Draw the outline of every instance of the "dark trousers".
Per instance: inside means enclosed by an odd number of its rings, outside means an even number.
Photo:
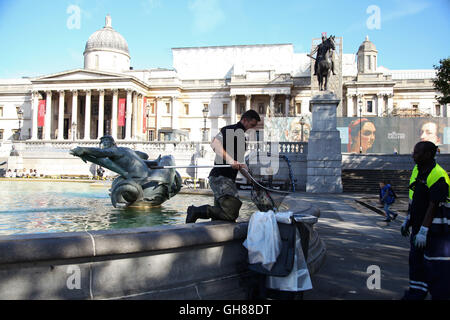
[[[427,242],[427,247],[424,254],[424,266],[430,294],[433,300],[450,300],[450,234],[435,235],[430,235]]]
[[[416,247],[413,242],[413,236],[411,236],[410,241],[409,267],[409,290],[406,296],[407,300],[422,300],[426,297],[428,290],[428,286],[426,277],[424,255],[424,250]]]

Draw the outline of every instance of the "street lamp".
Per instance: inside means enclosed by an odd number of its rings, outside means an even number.
[[[362,101],[360,96],[359,98],[359,103],[358,101],[359,109],[359,142],[359,152],[361,155],[362,151],[362,140],[361,142],[362,136],[362,131],[361,133],[362,127],[361,121],[362,119]]]
[[[19,126],[18,133],[19,135],[18,140],[20,140],[21,134],[21,128],[23,117],[23,113],[24,113],[22,109],[23,108],[19,108],[17,112],[17,114],[19,122]]]
[[[208,109],[207,105],[204,105],[204,107],[202,111],[204,120],[203,137],[203,141],[207,141],[206,132],[207,128],[206,130],[206,122],[209,110]]]
[[[301,142],[305,141],[304,140],[304,132],[303,127],[305,123],[304,118],[303,116],[300,117],[301,133]]]
[[[74,122],[73,121],[71,125],[72,133],[72,140],[75,141],[75,136],[76,128],[77,124]]]

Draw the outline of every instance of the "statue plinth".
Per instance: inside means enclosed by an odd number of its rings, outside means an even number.
[[[342,161],[341,148],[341,141],[339,132],[336,128],[337,121],[336,116],[337,107],[340,101],[334,93],[330,92],[324,92],[316,96],[310,101],[312,113],[312,128],[308,143],[307,166],[307,176],[306,191],[313,193],[342,193],[341,165]]]

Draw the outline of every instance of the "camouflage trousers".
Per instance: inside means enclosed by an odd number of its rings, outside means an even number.
[[[214,193],[214,197],[215,201],[224,196],[224,195],[228,195],[236,198],[239,199],[239,196],[235,181],[234,181],[230,178],[222,176],[215,177],[213,176],[209,176],[209,181],[210,187]]]
[[[242,204],[241,200],[240,202],[238,191],[235,183],[232,179],[222,176],[215,177],[210,175],[209,179],[210,187],[214,194],[214,206],[209,206],[208,211],[209,216],[214,220],[219,220],[234,221],[238,218],[239,214],[239,210]]]

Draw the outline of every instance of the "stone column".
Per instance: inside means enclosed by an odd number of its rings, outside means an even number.
[[[138,109],[137,92],[134,92],[133,95],[132,99],[133,103],[132,114],[132,139],[136,139],[137,138],[138,130],[138,122],[139,114]]]
[[[76,90],[72,90],[72,119],[70,130],[71,130],[72,140],[76,139],[77,137],[78,125],[77,118],[78,112],[77,108],[78,96],[78,91]],[[75,125],[72,126],[72,123],[73,124]]]
[[[341,168],[342,157],[341,152],[341,143],[339,131],[336,129],[337,121],[337,108],[340,102],[336,95],[332,93],[325,93],[314,96],[310,103],[312,104],[312,128],[309,138],[307,160],[307,178],[306,191],[313,193],[342,193]]]
[[[85,119],[84,136],[84,140],[90,140],[90,133],[91,113],[91,90],[86,90],[85,105]]]
[[[176,96],[173,96],[171,100],[172,105],[171,112],[171,128],[174,129],[179,129],[179,121],[178,117],[179,111],[179,104],[178,100]]]
[[[384,109],[383,111],[384,99],[384,95],[379,93],[378,92],[376,101],[377,111],[377,115],[378,117],[382,117],[383,115]]]
[[[271,117],[274,117],[275,113],[274,105],[275,101],[275,96],[276,95],[272,94],[270,96],[269,113]]]
[[[354,95],[350,94],[347,94],[347,117],[353,117],[354,115],[354,108],[353,99]]]
[[[113,92],[112,108],[111,125],[111,134],[114,139],[117,140],[117,136],[118,130],[117,131],[118,119],[118,94],[119,90],[118,89],[114,89]]]
[[[155,128],[156,130],[155,134],[156,140],[159,140],[159,131],[161,127],[161,123],[162,117],[161,118],[162,111],[162,107],[160,106],[161,102],[161,97],[159,96],[157,97],[155,97],[155,110],[156,116],[155,114],[156,124]]]
[[[285,117],[288,117],[289,115],[289,113],[290,99],[289,95],[286,95],[285,100]]]
[[[231,124],[235,124],[236,122],[236,95],[232,95],[231,98],[231,109],[230,113],[231,117]]]
[[[32,94],[33,103],[32,108],[32,135],[31,139],[33,140],[37,140],[38,126],[38,114],[39,96],[39,92],[37,91],[33,91]]]
[[[101,89],[99,91],[99,102],[98,121],[98,128],[97,139],[100,139],[104,134],[104,96],[105,90]]]
[[[390,115],[391,115],[394,110],[393,109],[393,94],[388,94],[387,97],[387,114]]]
[[[246,111],[250,110],[251,108],[251,99],[252,95],[246,95]]]
[[[45,123],[44,140],[51,140],[51,132],[52,112],[52,91],[46,91],[46,108],[45,119]]]
[[[59,93],[59,101],[58,120],[58,134],[57,139],[59,140],[63,140],[64,138],[64,108],[65,94],[64,90],[60,90]]]
[[[133,91],[131,89],[127,89],[127,93],[126,110],[126,123],[125,140],[131,140],[131,122],[133,106],[132,105],[132,95]]]

